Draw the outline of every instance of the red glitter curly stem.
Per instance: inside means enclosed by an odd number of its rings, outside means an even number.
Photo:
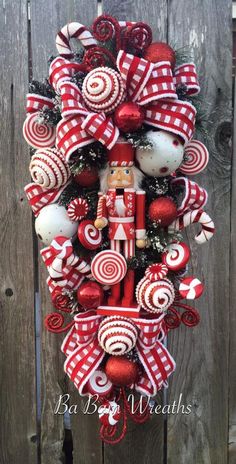
[[[60,292],[55,292],[53,296],[52,297],[52,302],[54,306],[56,309],[67,313],[71,313],[71,310],[73,306],[73,303],[69,297],[69,296]]]
[[[122,417],[123,421],[122,424],[122,428],[120,433],[115,439],[115,433],[116,435],[118,429],[117,425],[111,426],[106,426],[102,425],[100,429],[100,437],[105,443],[110,444],[116,444],[120,442],[124,437],[126,433],[127,429],[127,416],[126,409],[124,405],[124,397],[123,388],[121,394],[123,398],[123,404]]]
[[[152,31],[149,25],[146,24],[142,22],[138,22],[133,25],[129,26],[125,34],[125,47],[132,47],[137,52],[144,52],[147,47],[152,43]]]
[[[112,16],[106,15],[100,15],[93,23],[92,28],[94,37],[99,41],[103,43],[104,43],[110,40],[114,37],[116,42],[116,50],[118,51],[121,47],[121,28],[118,21],[114,18]]]
[[[44,320],[45,327],[51,332],[56,333],[62,333],[67,331],[74,325],[74,321],[71,322],[64,327],[63,328],[64,320],[64,316],[58,313],[54,312],[52,313],[47,315]]]
[[[108,61],[112,63],[112,65],[116,66],[116,62],[115,57],[112,55],[113,54],[104,48],[96,46],[86,51],[84,56],[83,63],[87,66],[87,70],[89,71],[97,67],[106,66]]]
[[[147,400],[146,403],[144,405],[143,411],[139,410],[139,400],[135,401],[134,406],[134,412],[132,412],[131,408],[125,394],[124,388],[123,390],[123,395],[125,408],[130,416],[134,422],[139,423],[143,423],[147,421],[149,419],[150,415],[150,411]]]
[[[177,310],[172,306],[168,308],[168,313],[164,316],[165,323],[168,329],[173,329],[178,328],[181,322],[181,318]]]

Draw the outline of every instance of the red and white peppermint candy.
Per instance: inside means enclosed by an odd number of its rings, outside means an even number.
[[[32,157],[30,162],[29,169],[33,181],[44,188],[49,189],[54,188],[58,188],[62,186],[67,182],[70,177],[70,171],[68,165],[65,160],[64,157],[59,150],[50,148],[44,149],[38,149]]]
[[[124,99],[125,93],[124,85],[121,77],[118,72],[110,68],[106,67],[98,67],[88,73],[84,80],[82,90],[82,94],[85,102],[88,107],[94,111],[100,113],[98,112],[111,113],[118,106],[120,102]]]
[[[112,426],[116,425],[118,421],[119,421],[121,417],[121,413],[120,406],[114,401],[105,401],[98,409],[99,419],[100,421],[105,427]]]
[[[181,172],[187,175],[194,175],[199,173],[204,170],[208,163],[209,159],[209,153],[205,145],[201,142],[197,140],[191,140],[187,145],[184,152],[187,159],[183,162],[179,168]]]
[[[70,44],[71,39],[75,38],[81,42],[86,49],[96,45],[97,41],[94,38],[89,30],[83,25],[77,22],[73,22],[65,25],[60,31],[57,35],[56,40],[56,46],[58,51],[61,56],[69,59],[73,57],[74,53],[72,51]]]
[[[202,228],[201,232],[194,237],[196,242],[199,244],[202,244],[211,239],[214,234],[215,230],[214,223],[208,214],[200,209],[196,209],[198,210],[191,211],[178,218],[167,228],[170,233],[172,232],[181,230],[190,225],[194,223],[198,223],[201,224]]]
[[[79,224],[78,231],[78,238],[81,244],[87,249],[94,250],[96,249],[101,245],[102,241],[102,234],[94,225],[93,221],[89,220],[84,220]]]
[[[154,313],[158,313],[166,311],[173,302],[175,298],[175,292],[174,287],[170,280],[165,278],[154,282],[150,282],[145,276],[138,284],[136,288],[136,298],[139,305],[144,309],[149,312]]]
[[[34,148],[43,148],[52,147],[55,145],[56,135],[55,128],[47,125],[38,123],[38,113],[33,113],[28,115],[24,123],[23,128],[23,134],[25,139],[30,146]]]
[[[179,292],[182,297],[186,299],[195,299],[199,298],[202,294],[204,290],[204,285],[200,280],[195,277],[191,276],[192,277],[187,277],[181,281],[179,288]]]
[[[75,198],[77,199],[72,200],[69,205],[67,211],[68,216],[69,216],[72,221],[78,221],[84,218],[87,214],[89,209],[88,204],[88,203],[85,199],[79,198]]]
[[[162,254],[162,261],[167,267],[169,269],[173,271],[177,271],[185,267],[188,262],[190,258],[190,250],[188,246],[183,242],[179,242],[181,243],[173,243],[169,245],[167,251]]]
[[[128,318],[116,316],[112,316],[104,319],[101,323],[99,327],[98,334],[98,340],[100,345],[105,351],[111,355],[123,355],[133,349],[136,343],[138,335],[137,329],[133,322]]]
[[[111,381],[108,378],[105,372],[101,370],[95,370],[89,379],[87,383],[86,388],[88,392],[89,393],[93,395],[96,394],[100,396],[100,397],[109,395],[112,390],[113,386]]]
[[[159,263],[155,263],[157,264],[153,264],[148,267],[145,272],[145,276],[151,281],[153,282],[164,278],[167,274],[168,272],[168,268],[165,264]]]
[[[114,285],[119,282],[125,277],[127,270],[127,264],[125,258],[119,253],[115,251],[111,250],[104,250],[97,254],[93,259],[91,263],[91,271],[93,276],[95,280],[104,285]]]

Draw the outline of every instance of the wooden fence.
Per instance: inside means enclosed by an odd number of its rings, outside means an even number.
[[[215,220],[217,233],[211,243],[199,248],[191,241],[193,272],[206,280],[207,290],[197,305],[201,314],[201,324],[193,330],[182,327],[171,334],[168,341],[169,348],[177,363],[177,369],[171,380],[169,390],[157,400],[170,405],[182,395],[183,403],[193,405],[191,414],[154,415],[149,423],[139,426],[131,423],[124,441],[114,447],[102,444],[98,437],[98,422],[95,416],[85,416],[80,412],[71,416],[74,464],[106,463],[185,464],[236,464],[236,372],[234,355],[236,351],[236,286],[235,282],[236,266],[236,209],[236,167],[231,156],[230,134],[231,128],[231,1],[224,0],[105,0],[99,5],[96,0],[1,0],[0,12],[1,54],[0,103],[1,177],[0,229],[1,243],[1,320],[0,327],[1,429],[0,464],[57,464],[65,462],[62,451],[64,435],[63,415],[53,415],[55,404],[60,394],[70,389],[72,403],[78,403],[78,395],[67,382],[63,370],[63,356],[60,352],[61,338],[36,327],[35,320],[41,320],[51,310],[45,281],[46,273],[38,257],[38,248],[33,231],[31,212],[22,188],[30,179],[28,171],[29,152],[22,136],[25,97],[31,77],[41,79],[48,74],[47,58],[56,52],[54,44],[56,32],[66,23],[75,20],[89,25],[101,10],[122,19],[143,20],[151,25],[156,40],[168,42],[178,48],[191,44],[201,80],[203,100],[206,104],[211,158],[207,170],[196,180],[209,191],[208,210]]]

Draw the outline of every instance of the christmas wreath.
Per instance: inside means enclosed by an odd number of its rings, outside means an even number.
[[[203,209],[207,201],[207,191],[187,177],[200,173],[208,163],[208,150],[202,142],[193,139],[196,119],[197,95],[200,90],[194,62],[178,63],[176,52],[166,43],[152,41],[152,32],[148,24],[119,21],[112,17],[104,15],[95,20],[90,30],[78,22],[65,25],[56,37],[56,45],[59,55],[50,59],[49,78],[43,82],[32,81],[27,96],[27,115],[23,128],[24,137],[32,149],[29,170],[33,181],[25,187],[26,195],[35,216],[35,232],[46,247],[40,252],[49,274],[47,283],[55,311],[46,316],[45,325],[49,331],[57,333],[67,332],[61,348],[66,357],[65,371],[81,395],[97,395],[101,425],[100,436],[105,442],[118,443],[126,433],[127,415],[140,424],[149,418],[148,407],[144,412],[132,411],[127,397],[131,391],[151,398],[161,389],[168,386],[168,378],[175,368],[175,362],[163,342],[169,330],[175,329],[182,323],[191,328],[199,322],[199,312],[181,300],[193,300],[201,296],[205,285],[197,278],[188,275],[189,247],[182,239],[181,230],[197,222],[201,229],[194,238],[199,245],[205,242],[214,234],[214,223]],[[72,51],[71,41],[75,37],[80,46],[76,53]]]

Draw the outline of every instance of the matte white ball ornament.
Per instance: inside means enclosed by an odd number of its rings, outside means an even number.
[[[178,136],[162,130],[158,131],[151,130],[146,133],[147,139],[151,141],[152,147],[150,150],[137,148],[136,153],[136,158],[139,164],[140,169],[147,175],[155,177],[162,177],[167,176],[174,172],[179,167],[183,160],[184,148]]]
[[[70,238],[75,238],[77,233],[78,226],[78,222],[72,222],[67,214],[66,208],[57,204],[50,204],[50,205],[43,207],[35,221],[35,227],[36,233],[38,237],[45,245],[49,245],[56,236],[62,236]]]

